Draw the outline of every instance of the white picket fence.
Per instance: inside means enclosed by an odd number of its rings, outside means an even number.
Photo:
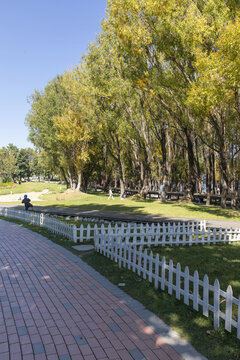
[[[220,324],[220,319],[225,320],[225,329],[230,332],[233,327],[237,328],[237,336],[240,340],[240,298],[234,298],[231,286],[228,286],[226,293],[220,289],[219,281],[216,278],[214,285],[210,285],[207,274],[201,281],[196,270],[192,277],[187,266],[182,272],[179,262],[175,268],[171,259],[168,264],[165,259],[159,260],[159,255],[154,256],[152,252],[148,253],[147,249],[143,250],[143,246],[161,245],[162,246],[177,245],[210,244],[240,241],[240,230],[215,229],[206,229],[206,222],[184,222],[161,224],[144,224],[125,223],[98,227],[97,224],[77,227],[73,225],[50,216],[29,211],[16,210],[7,208],[0,208],[0,215],[5,217],[16,218],[34,224],[48,228],[52,232],[59,234],[75,242],[82,242],[94,239],[96,250],[116,261],[121,266],[127,267],[150,281],[154,281],[154,285],[156,289],[160,286],[162,291],[166,289],[171,296],[174,292],[177,299],[183,298],[186,305],[192,305],[195,310],[199,311],[199,307],[202,307],[203,315],[209,317],[209,312],[213,312],[214,326],[217,330]],[[233,308],[236,315],[232,316]]]
[[[49,216],[31,211],[16,210],[7,208],[0,208],[0,215],[6,217],[18,219],[35,225],[44,227],[57,234],[62,235],[70,240],[74,241],[75,230],[73,225],[66,222],[61,221]]]
[[[106,229],[95,233],[95,240],[100,241],[105,234],[105,241],[115,241],[119,243],[125,242],[126,244],[148,246],[173,246],[186,245],[190,246],[195,245],[238,242],[240,241],[240,229],[223,229],[211,228],[199,230],[198,228],[194,229],[190,228],[189,229],[185,228],[180,229],[167,226],[168,227],[162,227],[151,229],[142,228],[141,231],[134,231],[134,229],[121,231],[115,231],[115,229]]]
[[[152,252],[148,253],[147,249],[143,250],[142,245],[138,248],[129,244],[110,241],[105,241],[103,237],[101,242],[96,241],[95,246],[96,250],[102,254],[118,262],[119,268],[126,267],[146,279],[150,282],[154,282],[155,289],[159,288],[163,291],[167,288],[168,294],[173,295],[178,299],[183,299],[185,304],[193,307],[194,310],[199,311],[201,306],[204,317],[209,317],[209,312],[213,313],[214,328],[218,329],[220,325],[220,319],[223,319],[225,323],[225,328],[229,333],[234,326],[237,330],[237,338],[240,339],[240,298],[234,298],[232,288],[229,284],[226,292],[220,289],[220,285],[218,279],[214,280],[214,285],[209,284],[209,280],[206,274],[202,280],[199,279],[198,270],[194,272],[193,276],[189,274],[189,268],[187,267],[182,271],[180,263],[178,263],[175,268],[172,260],[167,263],[164,256],[160,261],[158,253],[155,257]],[[235,315],[233,313],[233,306]]]
[[[204,220],[197,222],[192,221],[188,222],[165,223],[159,224],[142,224],[132,223],[110,224],[107,226],[103,224],[101,226],[89,224],[85,226],[82,224],[78,227],[67,222],[62,221],[54,217],[32,211],[16,210],[8,208],[0,208],[0,214],[1,216],[19,219],[36,225],[44,227],[57,234],[62,235],[72,241],[76,242],[81,242],[93,240],[102,236],[117,236],[122,238],[131,239],[129,238],[137,239],[141,241],[145,241],[146,237],[154,239],[166,233],[174,234],[179,232],[183,232],[187,234],[190,232],[199,231],[203,231],[206,227],[206,221]]]
[[[106,241],[117,241],[119,244],[123,242],[127,244],[147,246],[161,246],[186,245],[190,246],[194,244],[199,245],[222,243],[227,243],[240,241],[240,229],[222,229],[210,228],[206,229],[206,221],[204,220],[197,222],[192,221],[188,222],[181,222],[146,224],[127,223],[103,225],[89,224],[85,227],[82,223],[80,227],[60,220],[54,217],[38,213],[31,211],[17,210],[6,208],[0,208],[0,215],[7,217],[15,218],[40,226],[44,227],[55,233],[63,236],[76,243],[80,243],[92,240],[100,242],[103,236]]]

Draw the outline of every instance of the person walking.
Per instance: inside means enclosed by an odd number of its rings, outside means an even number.
[[[109,188],[109,195],[108,200],[110,200],[112,198],[114,201],[113,193],[111,188]]]

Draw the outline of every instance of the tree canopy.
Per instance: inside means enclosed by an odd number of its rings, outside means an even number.
[[[240,130],[240,62],[239,58],[240,42],[240,13],[239,2],[231,0],[108,0],[106,17],[103,21],[101,31],[95,42],[89,45],[88,51],[78,66],[50,81],[42,92],[37,91],[30,97],[31,109],[26,119],[30,132],[29,138],[38,148],[43,150],[48,160],[48,166],[60,173],[70,187],[79,190],[84,181],[85,188],[90,180],[100,182],[120,184],[122,193],[126,186],[136,187],[143,196],[153,187],[161,191],[164,201],[167,191],[184,189],[186,198],[191,199],[195,191],[200,192],[205,188],[208,194],[221,191],[222,198],[221,205],[225,208],[227,193],[232,196],[232,207],[236,206],[240,182],[239,164],[240,160],[239,134]]]

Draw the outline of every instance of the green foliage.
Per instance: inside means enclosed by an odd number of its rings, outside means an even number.
[[[48,83],[43,92],[36,91],[30,98],[31,109],[27,117],[31,140],[44,155],[46,167],[59,174],[64,178],[69,187],[79,189],[83,181],[85,189],[89,180],[105,180],[107,185],[115,180],[120,182],[122,192],[127,180],[143,194],[153,179],[164,184],[164,193],[173,185],[186,184],[186,196],[200,190],[203,178],[207,178],[207,187],[216,186],[215,177],[220,180],[224,200],[226,194],[238,191],[240,158],[239,136],[240,132],[240,70],[239,54],[240,46],[240,11],[238,2],[234,0],[171,0],[108,0],[107,16],[102,25],[102,30],[95,42],[89,45],[88,52],[79,65]],[[216,159],[214,167],[210,160],[212,156]]]
[[[15,155],[13,150],[4,147],[0,149],[0,179],[2,179],[1,183],[2,182],[4,178],[6,183],[7,181],[8,183],[9,179],[13,178],[13,174],[15,173],[16,169],[16,160]]]

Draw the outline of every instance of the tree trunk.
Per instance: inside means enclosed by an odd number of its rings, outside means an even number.
[[[185,189],[185,199],[190,200],[192,200],[195,190],[196,186],[196,175],[195,166],[196,162],[193,147],[193,143],[192,141],[190,132],[188,128],[183,128],[187,143],[187,147],[188,161],[189,166],[188,183]]]
[[[70,188],[70,184],[68,179],[67,178],[67,177],[63,168],[61,167],[60,169],[62,176],[63,177],[66,184],[68,190]]]
[[[79,171],[78,176],[76,189],[74,190],[79,191],[80,191],[82,183],[82,173],[83,172]]]
[[[140,180],[141,184],[140,185],[140,196],[144,198],[145,200],[147,195],[148,189],[148,185],[147,187],[148,181],[147,181],[145,165],[141,160],[141,164],[140,167],[141,165]]]
[[[226,200],[228,185],[227,187],[227,183],[224,179],[223,182],[221,197],[221,206],[222,208],[226,208]]]

